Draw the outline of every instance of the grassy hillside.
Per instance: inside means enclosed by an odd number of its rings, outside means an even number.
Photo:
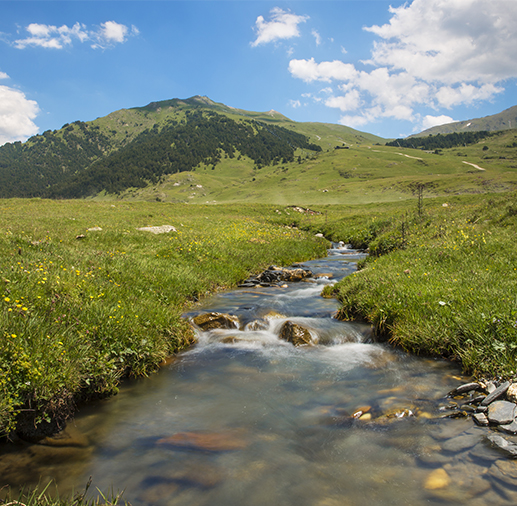
[[[359,204],[373,202],[396,202],[413,198],[416,184],[424,184],[424,198],[443,195],[482,193],[513,190],[517,182],[517,130],[507,131],[468,146],[441,150],[437,153],[405,148],[391,147],[378,144],[362,144],[360,139],[347,138],[345,149],[337,149],[340,134],[329,125],[300,124],[299,129],[321,145],[324,151],[316,154],[298,149],[293,162],[255,169],[250,160],[222,159],[215,170],[201,164],[192,171],[168,176],[158,184],[141,189],[132,188],[116,197],[122,199],[194,203],[255,202],[279,204],[313,205],[330,204]]]
[[[263,113],[245,111],[214,103],[206,97],[194,97],[186,100],[176,99],[153,103],[144,107],[120,110],[90,122],[76,121],[61,128],[32,137],[25,143],[18,142],[0,147],[0,198],[17,197],[49,197],[53,198],[93,196],[102,191],[116,193],[132,186],[145,187],[170,174],[192,170],[198,164],[205,163],[217,168],[222,158],[231,158],[236,150],[247,157],[250,166],[263,167],[282,160],[290,161],[296,147],[315,152],[336,144],[378,141],[382,139],[346,127],[314,124],[298,124],[274,111]]]

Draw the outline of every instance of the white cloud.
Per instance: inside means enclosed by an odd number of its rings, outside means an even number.
[[[445,124],[454,122],[455,120],[449,116],[444,115],[436,116],[427,115],[423,118],[422,125],[422,129],[425,130],[437,126]]]
[[[99,28],[95,30],[88,30],[85,24],[80,23],[76,23],[71,27],[64,25],[59,27],[52,25],[47,25],[35,23],[29,24],[25,29],[30,35],[24,38],[18,39],[13,42],[14,47],[20,49],[24,49],[30,46],[51,49],[62,49],[66,46],[71,46],[75,40],[83,43],[91,40],[91,48],[103,48],[111,47],[116,44],[125,42],[129,35],[138,35],[138,29],[133,26],[130,30],[127,26],[112,21],[108,21],[101,24]]]
[[[99,30],[95,33],[93,33],[91,38],[96,39],[96,43],[92,44],[92,48],[103,48],[110,47],[118,43],[124,43],[130,35],[139,35],[139,30],[133,25],[130,30],[127,26],[112,21],[101,23]]]
[[[346,81],[355,78],[358,73],[353,65],[344,63],[342,61],[336,60],[329,62],[316,63],[313,57],[309,60],[291,60],[289,64],[289,70],[293,76],[301,79],[307,82],[317,81],[316,80],[328,82],[332,80]]]
[[[294,108],[298,108],[301,107],[302,104],[301,103],[299,100],[290,100],[289,103],[290,106]]]
[[[255,24],[255,30],[258,37],[251,44],[253,48],[259,45],[300,36],[298,25],[301,23],[306,22],[309,17],[296,15],[289,11],[285,11],[278,7],[274,7],[270,12],[270,20],[266,21],[262,15],[258,17]]]
[[[321,44],[322,40],[320,35],[314,28],[311,33],[315,39],[316,45],[318,46]]]
[[[405,71],[418,78],[452,85],[461,82],[493,83],[516,76],[517,54],[515,50],[517,39],[517,2],[505,0],[414,0],[412,4],[389,9],[393,15],[388,25],[364,28],[385,40],[374,44],[371,62],[375,64]]]
[[[314,58],[290,61],[289,70],[292,76],[307,82],[335,82],[342,94],[326,99],[326,105],[346,112],[361,104],[361,114],[342,116],[340,123],[349,121],[351,125],[361,126],[382,118],[392,118],[419,123],[423,120],[414,110],[421,105],[439,111],[461,105],[469,105],[492,99],[497,94],[503,92],[505,79],[517,78],[517,0],[415,0],[396,8],[390,7],[391,18],[388,24],[364,28],[380,38],[373,44],[370,59],[361,63],[374,69],[361,71],[356,65],[339,60],[316,62]],[[450,118],[438,115],[429,118]]]
[[[340,124],[354,128],[359,128],[371,122],[372,120],[370,117],[361,115],[355,115],[353,116],[349,115],[345,115],[340,118],[339,122]]]
[[[0,80],[5,79],[9,79],[9,78],[8,74],[4,73],[5,72],[0,71]]]
[[[343,96],[334,96],[330,97],[325,101],[325,105],[332,108],[337,108],[344,112],[348,111],[352,111],[358,109],[361,104],[360,95],[358,90],[353,90]]]
[[[31,136],[38,132],[38,128],[33,121],[39,112],[38,104],[35,101],[27,99],[25,95],[20,91],[0,84],[0,145],[20,140],[24,141]]]

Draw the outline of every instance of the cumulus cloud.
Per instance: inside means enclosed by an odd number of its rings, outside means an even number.
[[[449,116],[444,115],[436,116],[426,115],[423,119],[422,124],[422,128],[425,130],[431,128],[435,126],[443,125],[445,124],[454,122],[455,120]]]
[[[26,98],[25,94],[20,91],[4,85],[0,85],[0,145],[10,142],[21,140],[23,141],[38,132],[38,128],[33,121],[39,112],[38,104],[34,101]],[[0,72],[4,77],[6,74]]]
[[[316,62],[314,58],[290,61],[289,70],[292,76],[308,83],[318,81],[337,84],[340,92],[326,100],[326,106],[337,108],[344,112],[362,108],[356,115],[344,115],[339,122],[349,121],[351,125],[361,126],[382,118],[392,118],[420,123],[423,119],[414,111],[417,106],[427,106],[437,111],[461,105],[469,105],[488,100],[502,92],[505,80],[517,77],[517,2],[504,0],[415,0],[398,7],[390,7],[391,19],[386,25],[368,27],[364,29],[380,38],[373,44],[370,59],[363,62],[365,70],[339,60]],[[432,122],[432,118],[450,118],[438,115],[423,121]]]
[[[285,11],[279,7],[275,7],[270,12],[270,19],[266,21],[263,16],[258,16],[255,25],[255,29],[257,37],[251,44],[253,48],[259,45],[300,36],[298,25],[307,21],[308,16],[302,16],[294,14],[289,11]]]
[[[81,43],[90,42],[92,48],[100,48],[104,49],[125,42],[130,35],[138,35],[138,29],[133,26],[131,28],[113,21],[102,22],[97,29],[89,30],[86,25],[77,22],[71,27],[64,25],[58,27],[53,25],[49,25],[34,23],[29,24],[25,29],[28,34],[25,38],[18,39],[13,42],[13,46],[19,49],[25,49],[28,47],[36,47],[59,50],[71,45],[76,41]]]

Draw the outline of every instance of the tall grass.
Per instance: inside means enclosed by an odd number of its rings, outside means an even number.
[[[150,374],[166,356],[192,344],[193,335],[181,316],[187,305],[216,290],[233,286],[253,272],[258,272],[271,263],[285,264],[325,255],[325,241],[286,226],[288,216],[282,217],[270,206],[195,206],[163,204],[75,201],[7,200],[0,203],[0,435],[18,431],[27,435],[56,430],[73,410],[78,400],[115,394],[121,376]],[[137,230],[140,226],[172,224],[178,231],[158,235]]]

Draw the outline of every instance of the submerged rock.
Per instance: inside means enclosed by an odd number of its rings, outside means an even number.
[[[486,437],[492,444],[510,456],[517,457],[517,444],[508,441],[501,436],[495,434],[491,434]]]
[[[204,331],[215,329],[234,329],[239,328],[239,321],[237,317],[228,314],[215,312],[211,312],[196,316],[192,320],[195,325]]]
[[[441,489],[450,486],[451,480],[445,469],[439,468],[432,471],[428,476],[426,480],[424,486],[426,490],[431,490]]]
[[[290,321],[286,321],[282,326],[280,330],[279,338],[289,342],[296,346],[308,345],[312,345],[317,344],[313,338],[309,330],[298,324],[294,323]]]
[[[180,449],[191,450],[214,452],[223,452],[239,450],[245,447],[246,443],[241,434],[237,432],[214,432],[192,431],[190,432],[180,432],[170,436],[162,438],[157,441],[157,445],[165,445]]]

